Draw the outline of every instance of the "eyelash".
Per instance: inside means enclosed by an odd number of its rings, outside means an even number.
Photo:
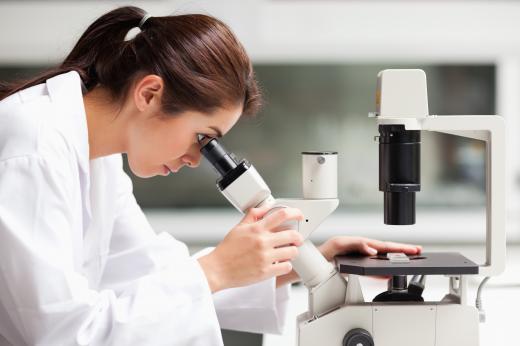
[[[205,139],[208,138],[212,137],[211,136],[203,134],[197,134],[197,140],[199,143]]]

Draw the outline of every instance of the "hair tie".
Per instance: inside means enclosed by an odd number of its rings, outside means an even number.
[[[146,13],[143,17],[139,23],[138,28],[142,30],[142,26],[145,24],[148,19],[152,17],[150,14]]]
[[[150,14],[146,13],[142,18],[138,25],[139,26],[134,27],[129,30],[125,36],[124,40],[125,42],[133,40],[142,30],[142,26],[146,23],[147,20],[152,17]]]

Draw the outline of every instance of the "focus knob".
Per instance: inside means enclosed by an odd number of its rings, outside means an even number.
[[[356,328],[349,331],[345,336],[343,340],[343,346],[374,346],[373,339],[369,332],[364,329],[360,328]]]

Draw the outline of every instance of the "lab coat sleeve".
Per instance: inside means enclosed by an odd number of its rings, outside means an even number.
[[[276,278],[271,278],[252,285],[222,290],[212,295],[221,328],[226,329],[244,331],[258,333],[267,333],[280,334],[283,332],[287,319],[288,306],[290,295],[291,285],[286,285],[276,288]],[[206,248],[193,256],[197,258],[202,256],[213,250],[212,248]]]
[[[208,283],[198,261],[190,256],[186,245],[174,239],[171,235],[164,233],[157,234],[152,228],[133,195],[131,179],[118,166],[119,173],[115,182],[118,186],[118,198],[109,254],[100,284],[101,287],[114,290],[117,296],[140,297],[141,302],[135,302],[155,316],[147,316],[151,319],[157,320],[170,330],[151,329],[151,333],[157,333],[157,341],[145,343],[149,345],[159,343],[170,344],[195,345],[214,345],[222,343],[221,334]],[[117,160],[110,163],[121,164]]]
[[[75,213],[71,210],[75,197],[73,192],[74,178],[69,172],[63,172],[63,166],[56,168],[56,162],[50,163],[41,157],[27,156],[0,161],[0,299],[19,333],[26,344],[53,345],[221,345],[221,339],[209,289],[198,264],[188,256],[173,256],[168,253],[180,248],[174,240],[166,237],[143,237],[142,248],[129,248],[127,252],[117,254],[122,263],[117,267],[122,271],[138,273],[132,283],[118,289],[102,288],[90,288],[87,279],[74,267],[73,240],[72,217]],[[130,261],[123,265],[122,261],[125,257],[147,259],[145,265]]]

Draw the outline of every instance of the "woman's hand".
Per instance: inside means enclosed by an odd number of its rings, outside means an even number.
[[[408,255],[413,255],[420,254],[422,250],[421,246],[376,240],[362,237],[338,236],[330,239],[320,246],[318,248],[325,258],[330,262],[336,255],[352,253],[359,253],[372,256],[379,253],[402,252]]]
[[[361,237],[338,236],[330,239],[317,248],[328,261],[332,261],[336,255],[352,253],[360,253],[366,255],[375,255],[378,253],[401,252],[410,255],[420,254],[422,250],[421,246],[412,245],[399,243],[382,241]],[[294,270],[289,273],[278,277],[277,280],[277,287],[286,284],[292,283],[300,280],[298,275]]]
[[[290,260],[296,257],[298,253],[297,247],[302,244],[302,236],[295,230],[288,229],[283,224],[289,221],[300,220],[304,218],[299,210],[292,208],[283,208],[266,215],[270,208],[251,208],[238,225],[233,228],[213,251],[207,255],[199,258],[199,262],[206,276],[212,293],[223,289],[251,284],[271,277],[284,275],[292,271],[292,266]]]

